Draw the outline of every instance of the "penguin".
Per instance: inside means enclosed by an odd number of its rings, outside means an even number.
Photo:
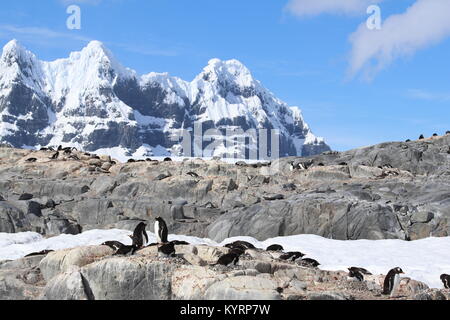
[[[63,150],[63,149],[62,145],[59,145],[57,149],[57,151],[59,151]]]
[[[367,270],[363,268],[357,267],[352,267],[347,269],[350,270],[358,272],[365,275],[372,275],[372,273],[371,273]]]
[[[224,246],[229,248],[236,247],[244,247],[246,249],[255,249],[255,246],[248,242],[244,241],[236,241],[234,242],[226,245]]]
[[[172,159],[169,157],[166,158],[162,161],[167,162],[172,162]]]
[[[158,243],[167,243],[168,241],[168,230],[167,226],[165,222],[161,217],[157,217],[154,225],[154,230],[157,240]]]
[[[173,243],[164,243],[158,247],[158,252],[162,253],[163,255],[171,257],[175,257],[175,244]]]
[[[134,163],[137,161],[133,159],[130,159],[126,162],[129,163]]]
[[[266,251],[279,251],[281,252],[285,249],[280,245],[276,244],[272,244],[274,245],[269,245],[271,246],[267,247]]]
[[[391,299],[393,297],[397,290],[400,282],[400,274],[404,273],[402,269],[398,267],[396,267],[388,272],[387,276],[385,277],[383,289],[383,294],[386,295],[390,295]]]
[[[419,140],[421,140],[425,139],[424,135],[422,135],[424,134],[420,135]]]
[[[124,244],[120,242],[116,241],[107,241],[103,243],[102,244],[102,245],[107,246],[116,251],[121,248],[121,247],[125,245]]]
[[[446,289],[450,289],[450,275],[446,274],[442,274],[440,277],[441,281],[443,282],[445,290]]]
[[[434,132],[433,137],[438,137],[438,135],[439,134],[435,133]]]
[[[79,159],[80,161],[79,157],[73,154],[71,155],[67,158],[78,161]]]
[[[236,252],[230,252],[230,253],[223,255],[220,257],[215,265],[220,265],[227,266],[231,264],[237,265],[236,264],[238,263],[240,255]]]
[[[28,158],[26,161],[26,162],[33,163],[37,161],[37,158]]]
[[[39,151],[46,151],[49,149],[45,147],[43,147],[39,149],[41,150]]]
[[[407,143],[411,142],[410,138],[409,140],[408,138],[405,142]]]
[[[49,159],[54,160],[58,159],[59,155],[59,152],[56,152],[56,153],[52,155]]]
[[[133,240],[133,245],[137,248],[141,248],[148,243],[148,237],[147,233],[145,229],[146,228],[146,224],[142,222],[141,222],[135,228],[132,236],[129,237]]]
[[[53,252],[53,250],[43,250],[43,251],[32,253],[29,254],[24,257],[30,257],[42,255],[46,255],[51,252]]]
[[[186,174],[194,178],[199,178],[199,175],[197,173],[193,172],[189,172]]]
[[[302,266],[316,268],[321,264],[319,262],[313,259],[307,258],[303,259],[302,258],[299,262],[300,265]]]
[[[172,243],[175,245],[191,245],[187,242],[185,241],[181,241],[176,240],[169,242]]]
[[[297,259],[301,258],[306,255],[300,252],[289,252],[280,256],[279,259],[288,261],[292,261],[292,262],[297,260]]]
[[[33,199],[34,197],[33,195],[28,193],[25,193],[21,195],[20,196],[18,199],[20,201],[25,201]]]
[[[347,269],[349,270],[348,277],[352,278],[356,278],[357,280],[362,282],[364,279],[364,277],[362,273],[357,270],[350,268]]]
[[[133,255],[134,253],[137,249],[138,248],[133,245],[130,246],[126,245],[122,245],[121,247],[117,249],[115,253],[113,255]]]

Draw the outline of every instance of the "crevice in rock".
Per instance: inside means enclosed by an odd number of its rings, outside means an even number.
[[[95,297],[89,284],[89,283],[82,273],[80,271],[80,274],[84,291],[88,300],[95,300]]]

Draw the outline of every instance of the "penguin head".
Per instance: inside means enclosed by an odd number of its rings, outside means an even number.
[[[395,272],[399,274],[404,274],[403,270],[401,268],[397,267],[396,269],[395,267]]]

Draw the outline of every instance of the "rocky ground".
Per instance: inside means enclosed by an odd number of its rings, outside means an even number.
[[[399,239],[412,240],[435,236],[450,236],[450,135],[415,141],[386,143],[341,153],[330,152],[310,158],[283,158],[268,165],[228,164],[218,160],[206,161],[198,159],[175,162],[148,161],[131,163],[119,163],[107,156],[96,157],[76,151],[72,152],[80,159],[75,160],[62,153],[57,160],[49,160],[55,152],[22,150],[5,147],[0,147],[0,232],[35,231],[47,236],[69,233],[74,234],[90,229],[115,228],[132,230],[139,221],[153,221],[154,217],[161,216],[167,221],[171,233],[207,237],[217,241],[234,236],[247,235],[262,240],[272,237],[300,234],[316,234],[324,237],[343,240],[354,239]],[[36,158],[36,162],[26,162],[31,158]]]
[[[259,250],[248,250],[236,266],[213,266],[220,255],[228,252],[228,248],[186,245],[176,247],[177,256],[173,258],[163,257],[158,254],[156,247],[146,247],[132,256],[112,256],[113,250],[106,246],[80,247],[17,260],[0,262],[0,299],[51,300],[55,299],[90,300],[199,300],[210,299],[233,300],[409,300],[447,300],[450,296],[450,290],[430,289],[423,283],[407,278],[403,278],[397,295],[393,298],[380,294],[384,276],[366,276],[363,282],[349,279],[346,272],[333,272],[299,266],[294,262],[287,262],[278,259],[279,253]]]

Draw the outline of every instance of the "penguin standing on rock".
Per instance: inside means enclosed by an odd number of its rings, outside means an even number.
[[[441,279],[443,283],[445,288],[448,289],[450,289],[450,275],[446,274],[442,274],[440,277],[440,279]]]
[[[154,225],[154,232],[156,236],[158,244],[159,243],[167,243],[168,241],[168,230],[167,226],[165,222],[161,217],[157,217]]]
[[[404,273],[402,269],[398,267],[396,267],[388,272],[387,276],[385,277],[383,289],[383,293],[384,295],[388,295],[392,298],[396,292],[399,286],[400,282],[400,274]]]
[[[136,226],[132,236],[129,237],[133,240],[133,245],[137,248],[141,248],[148,243],[148,237],[147,233],[145,229],[146,228],[146,224],[142,222]]]

